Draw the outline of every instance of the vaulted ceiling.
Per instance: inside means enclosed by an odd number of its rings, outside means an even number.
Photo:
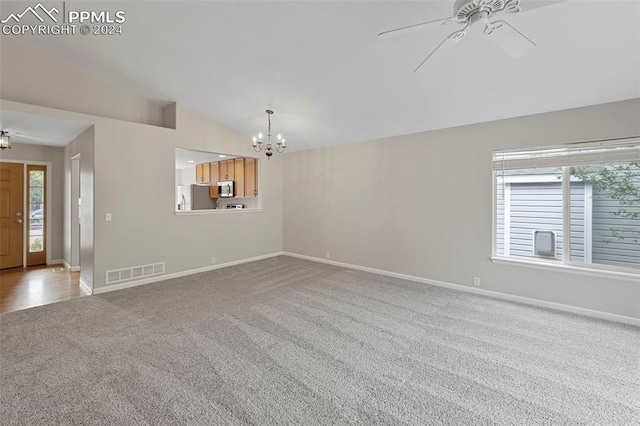
[[[284,133],[292,150],[378,138],[640,97],[640,1],[591,1],[571,0],[521,13],[500,16],[536,43],[537,47],[521,58],[513,59],[484,36],[478,25],[447,56],[414,72],[414,68],[455,28],[448,26],[385,40],[377,40],[375,35],[384,30],[451,16],[454,1],[256,1],[177,1],[99,2],[102,8],[127,12],[122,36],[30,37],[28,43],[43,47],[67,61],[121,87],[152,100],[176,101],[249,136],[266,129],[266,108],[274,109],[273,131]],[[540,0],[521,0],[523,4]]]

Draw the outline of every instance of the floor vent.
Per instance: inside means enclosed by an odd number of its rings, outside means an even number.
[[[159,263],[132,267],[108,271],[106,273],[106,284],[112,284],[120,282],[152,276],[164,274],[165,269],[165,265],[164,261]]]

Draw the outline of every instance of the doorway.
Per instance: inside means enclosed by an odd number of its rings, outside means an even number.
[[[47,207],[48,175],[48,169],[47,165],[26,164],[21,162],[0,162],[0,269],[4,269],[27,266],[43,265],[47,263],[47,233],[48,211]]]
[[[80,176],[80,168],[81,154],[78,154],[71,158],[71,204],[70,208],[71,216],[70,221],[71,225],[70,229],[71,243],[71,255],[69,269],[72,271],[80,271],[80,219],[81,209],[80,187],[81,181]]]

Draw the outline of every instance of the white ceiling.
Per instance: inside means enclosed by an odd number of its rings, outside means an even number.
[[[27,42],[47,49],[79,67],[149,99],[176,101],[249,136],[266,129],[266,108],[274,109],[273,130],[285,136],[290,151],[449,127],[640,97],[640,1],[569,1],[515,15],[499,15],[535,42],[538,47],[520,59],[512,59],[475,28],[441,63],[424,65],[416,74],[412,70],[454,29],[445,27],[382,41],[375,38],[383,30],[451,16],[453,0],[408,2],[394,1],[176,1],[102,2],[100,8],[127,12],[122,36],[35,36]]]
[[[90,125],[86,123],[51,118],[35,115],[3,110],[0,110],[0,129],[8,132],[10,137],[11,143],[18,143],[33,144],[49,146],[61,147],[66,145],[89,127]]]

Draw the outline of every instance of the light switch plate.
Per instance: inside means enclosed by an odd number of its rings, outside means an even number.
[[[112,221],[112,214],[110,213],[106,213],[105,216],[105,221],[109,222]]]

